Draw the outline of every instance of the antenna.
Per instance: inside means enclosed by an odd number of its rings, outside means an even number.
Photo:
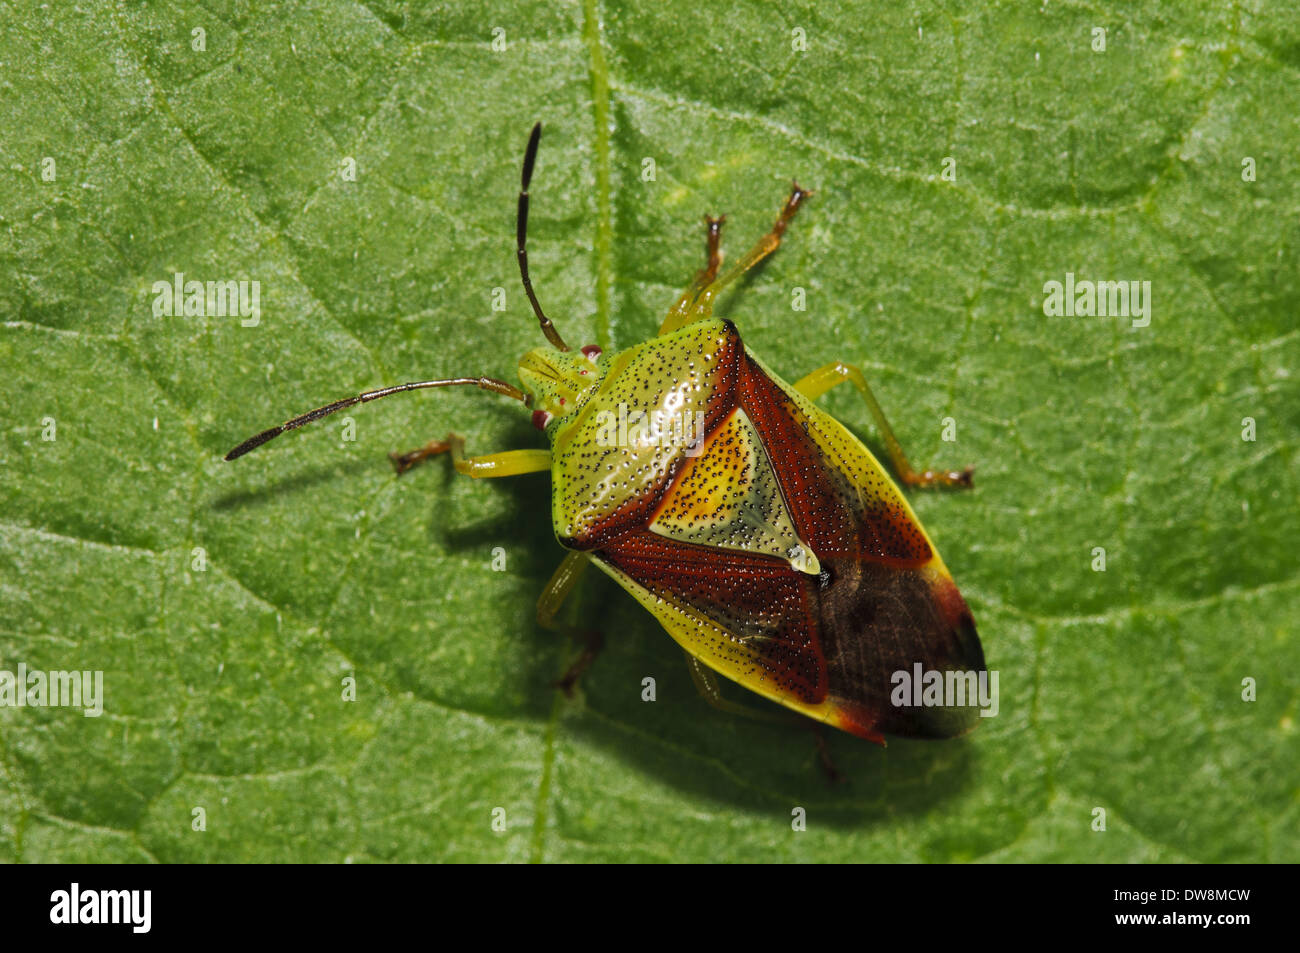
[[[519,400],[526,406],[531,406],[532,397],[522,390],[502,381],[486,377],[445,379],[413,382],[369,391],[322,406],[255,435],[237,446],[224,456],[227,461],[237,459],[285,432],[299,428],[345,408],[411,390],[453,386],[473,386]],[[526,238],[529,198],[528,189],[535,163],[541,135],[540,121],[532,129],[526,151],[522,173],[517,216],[517,254],[524,288],[544,334],[552,345],[563,352],[569,349],[550,320],[544,313],[533,290],[527,263]]]
[[[527,406],[531,405],[531,398],[523,391],[507,383],[490,378],[460,378],[412,382],[364,392],[356,396],[339,400],[293,418],[281,424],[263,431],[240,444],[225,455],[224,460],[229,461],[239,458],[283,433],[293,430],[345,408],[403,392],[420,389],[451,386],[474,386],[519,400]]]
[[[539,321],[542,331],[550,343],[560,351],[570,350],[540,306],[530,280],[526,248],[527,223],[529,207],[529,188],[541,136],[541,123],[537,122],[532,129],[526,151],[522,172],[517,214],[517,255],[522,281],[532,308]]]

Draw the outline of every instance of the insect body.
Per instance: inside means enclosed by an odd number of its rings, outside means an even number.
[[[913,472],[859,370],[834,362],[788,385],[748,351],[734,325],[711,314],[718,293],[773,251],[808,193],[795,185],[773,229],[740,262],[720,274],[722,218],[708,220],[708,263],[670,311],[656,338],[608,356],[593,347],[570,351],[540,307],[529,280],[525,242],[529,183],[541,132],[538,125],[529,140],[519,204],[517,245],[523,283],[550,346],[534,349],[518,363],[523,390],[490,378],[462,378],[397,385],[336,402],[265,431],[232,450],[227,459],[338,409],[406,390],[468,384],[521,400],[550,440],[551,450],[518,450],[467,459],[456,435],[392,458],[399,474],[429,456],[450,451],[459,472],[488,478],[545,470],[552,474],[552,518],[556,536],[569,552],[539,600],[538,619],[549,627],[584,567],[593,562],[642,603],[686,651],[693,678],[705,697],[721,705],[715,672],[789,708],[865,738],[883,742],[882,732],[913,737],[949,737],[970,729],[978,719],[973,697],[963,704],[899,705],[895,688],[899,672],[982,673],[985,662],[970,612],[940,557],[899,490],[875,458],[847,429],[813,403],[818,396],[840,383],[852,382],[867,403],[900,478],[908,484],[970,486],[972,472]],[[569,689],[594,656],[599,637],[587,632],[588,648],[560,682]]]

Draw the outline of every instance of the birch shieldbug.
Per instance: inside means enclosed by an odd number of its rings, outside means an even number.
[[[540,123],[532,131],[525,153],[517,211],[517,254],[522,284],[548,344],[526,353],[517,364],[522,388],[486,376],[419,381],[369,391],[325,405],[251,437],[225,455],[231,461],[286,432],[353,405],[416,389],[470,385],[521,401],[551,446],[468,457],[455,433],[406,454],[389,454],[399,475],[428,457],[450,452],[456,471],[480,478],[551,472],[553,531],[568,552],[539,598],[537,620],[553,630],[558,610],[585,568],[593,562],[647,608],[685,650],[692,678],[706,699],[723,708],[716,673],[788,708],[881,744],[884,734],[939,738],[961,734],[978,722],[974,696],[960,704],[899,704],[897,675],[917,671],[979,675],[986,666],[972,617],[942,560],[894,481],[861,442],[813,401],[846,381],[860,392],[900,480],[909,485],[971,486],[971,471],[914,471],[863,376],[853,365],[833,361],[789,385],[749,351],[733,322],[712,315],[717,295],[773,252],[809,192],[794,184],[772,229],[732,267],[722,270],[721,218],[707,217],[707,263],[668,312],[656,337],[619,353],[603,355],[594,345],[571,351],[541,307],[529,276],[526,242],[530,182],[540,139]],[[570,690],[595,655],[600,637],[587,632],[587,647],[559,683]]]

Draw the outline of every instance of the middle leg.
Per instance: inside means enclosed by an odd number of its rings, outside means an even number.
[[[603,636],[599,631],[561,624],[556,621],[556,617],[563,603],[572,591],[581,575],[590,563],[590,557],[586,552],[570,551],[552,576],[539,599],[537,606],[537,621],[543,628],[569,635],[582,644],[581,653],[556,683],[566,696],[572,697],[577,682],[590,666],[603,646]]]
[[[929,469],[919,472],[913,469],[880,406],[869,387],[860,369],[844,362],[832,362],[810,373],[795,383],[794,388],[812,401],[845,381],[853,383],[867,405],[883,440],[896,473],[905,484],[912,486],[951,486],[970,488],[973,484],[973,466],[960,471],[938,471]]]

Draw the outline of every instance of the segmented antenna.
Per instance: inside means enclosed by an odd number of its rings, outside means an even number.
[[[531,405],[531,398],[523,391],[507,383],[490,378],[461,378],[412,382],[369,391],[328,404],[293,418],[281,424],[263,431],[240,444],[225,455],[224,460],[230,461],[242,456],[282,434],[351,406],[403,392],[420,389],[451,386],[474,386],[519,400],[527,406]]]
[[[293,430],[345,408],[411,390],[451,386],[474,386],[510,397],[531,407],[532,399],[526,392],[507,383],[490,378],[480,377],[411,382],[366,392],[322,406],[255,435],[237,446],[224,456],[226,461],[235,460],[287,431]],[[526,237],[529,202],[528,189],[536,159],[541,133],[540,121],[533,127],[526,151],[522,173],[517,216],[517,254],[524,288],[544,334],[552,345],[563,352],[569,349],[539,304],[529,276],[526,248]]]
[[[522,281],[532,308],[539,321],[542,331],[550,343],[560,351],[570,350],[539,304],[530,279],[526,248],[526,238],[529,203],[529,188],[541,136],[541,123],[537,122],[532,130],[527,147],[522,172],[517,214],[517,254]]]

